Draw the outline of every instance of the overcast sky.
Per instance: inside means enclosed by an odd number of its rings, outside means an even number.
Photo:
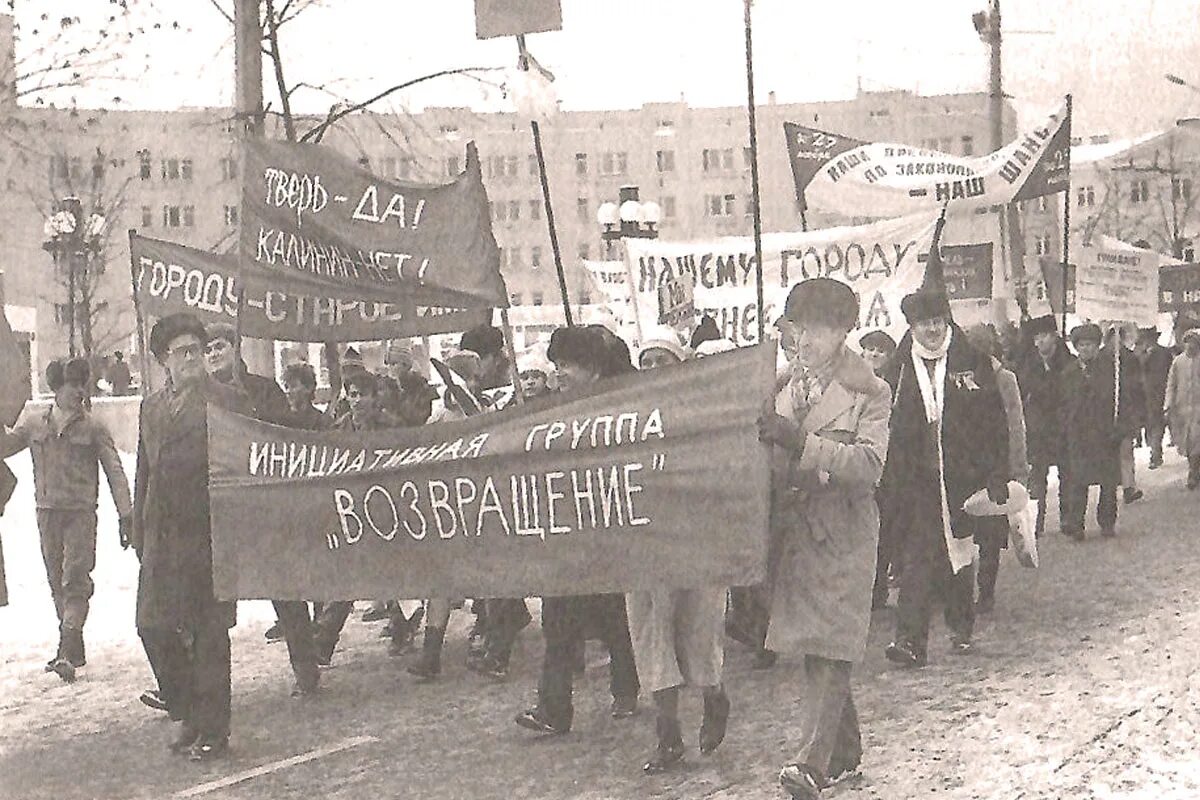
[[[1049,110],[1068,90],[1076,95],[1076,133],[1138,134],[1200,113],[1200,92],[1167,83],[1162,74],[1173,71],[1200,87],[1200,0],[1003,0],[1006,90],[1025,120]],[[849,98],[857,89],[906,89],[926,94],[986,89],[987,50],[973,29],[970,17],[986,0],[843,0],[819,3],[796,0],[754,0],[756,90],[762,103],[773,89],[781,102]],[[745,102],[744,41],[741,0],[563,0],[564,30],[529,36],[530,50],[558,76],[557,91],[567,109],[635,108],[646,102],[685,99],[693,105],[731,105]],[[513,65],[516,49],[513,39],[475,41],[472,0],[328,0],[283,28],[283,46],[288,82],[330,83],[344,95],[358,99],[406,79],[446,68]],[[208,0],[130,0],[148,22],[181,23],[138,35],[125,49],[125,81],[72,92],[82,106],[110,105],[117,94],[124,108],[165,108],[232,104],[232,28]],[[440,79],[406,92],[402,101],[412,108],[433,105],[468,105],[480,110],[509,110],[498,94],[465,79]],[[66,8],[91,23],[75,0],[18,3],[18,24],[28,33],[47,10]],[[303,89],[295,98],[302,111],[325,111],[333,98]]]

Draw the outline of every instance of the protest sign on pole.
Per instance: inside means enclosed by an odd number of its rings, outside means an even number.
[[[245,336],[271,340],[317,342],[363,341],[447,333],[465,330],[490,319],[490,308],[462,309],[418,305],[402,297],[392,303],[345,294],[309,294],[303,287],[296,291],[283,277],[272,286],[251,282],[244,296],[239,294],[240,264],[237,255],[221,255],[131,233],[130,242],[135,299],[139,313],[155,317],[182,311],[192,313],[205,322],[234,322],[242,313],[241,328]]]
[[[480,39],[522,35],[528,33],[562,30],[562,19],[561,0],[475,0],[476,37]]]
[[[331,296],[396,303],[406,301],[430,307],[475,309],[508,305],[508,297],[499,268],[499,250],[491,230],[487,197],[474,144],[468,144],[465,171],[449,184],[423,184],[379,178],[333,149],[321,145],[249,139],[245,145],[246,155],[239,262],[249,296],[271,289],[320,297]]]
[[[635,373],[604,381],[591,396],[552,395],[458,422],[360,433],[339,431],[313,432],[276,427],[210,406],[208,436],[215,593],[221,598],[336,599],[392,596],[398,591],[415,596],[516,596],[620,592],[658,587],[747,585],[764,578],[769,480],[766,451],[757,438],[756,419],[774,381],[774,350],[764,345],[645,374]]]
[[[785,123],[785,135],[798,199],[810,207],[860,216],[866,208],[874,216],[895,216],[939,208],[948,201],[951,213],[1013,202],[1062,191],[1069,181],[1070,113],[1065,105],[1002,149],[981,157],[966,157],[890,142],[869,142],[789,122]]]
[[[831,277],[847,282],[860,297],[861,327],[900,330],[904,325],[899,306],[901,298],[921,284],[923,273],[922,257],[927,252],[934,228],[935,214],[922,214],[860,226],[840,227],[807,232],[769,233],[762,235],[764,306],[768,325],[781,312],[791,285],[809,277]],[[628,282],[636,315],[643,327],[659,324],[659,287],[685,274],[693,282],[695,314],[711,316],[724,336],[740,346],[757,341],[758,320],[755,275],[754,240],[750,237],[727,237],[689,242],[634,239],[626,240]]]
[[[1081,317],[1095,321],[1117,321],[1132,322],[1141,325],[1156,325],[1159,311],[1159,274],[1160,256],[1152,251],[1135,248],[1111,237],[1102,236],[1096,244],[1076,248],[1076,254],[1073,259],[1075,284],[1075,311]]]

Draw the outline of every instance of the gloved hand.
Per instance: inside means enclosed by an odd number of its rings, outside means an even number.
[[[998,505],[1004,505],[1009,500],[1009,491],[1007,481],[1001,480],[994,480],[989,482],[987,489],[988,496],[991,501]]]
[[[800,427],[792,421],[772,411],[767,411],[760,416],[758,422],[759,440],[764,443],[773,444],[793,450],[801,449],[802,443]]]
[[[132,536],[133,522],[132,517],[127,515],[119,518],[119,538],[121,549],[128,549],[132,544]]]

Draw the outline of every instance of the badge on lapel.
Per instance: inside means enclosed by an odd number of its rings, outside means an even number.
[[[950,382],[958,389],[970,392],[977,391],[981,388],[975,380],[973,369],[966,371],[949,373]]]

